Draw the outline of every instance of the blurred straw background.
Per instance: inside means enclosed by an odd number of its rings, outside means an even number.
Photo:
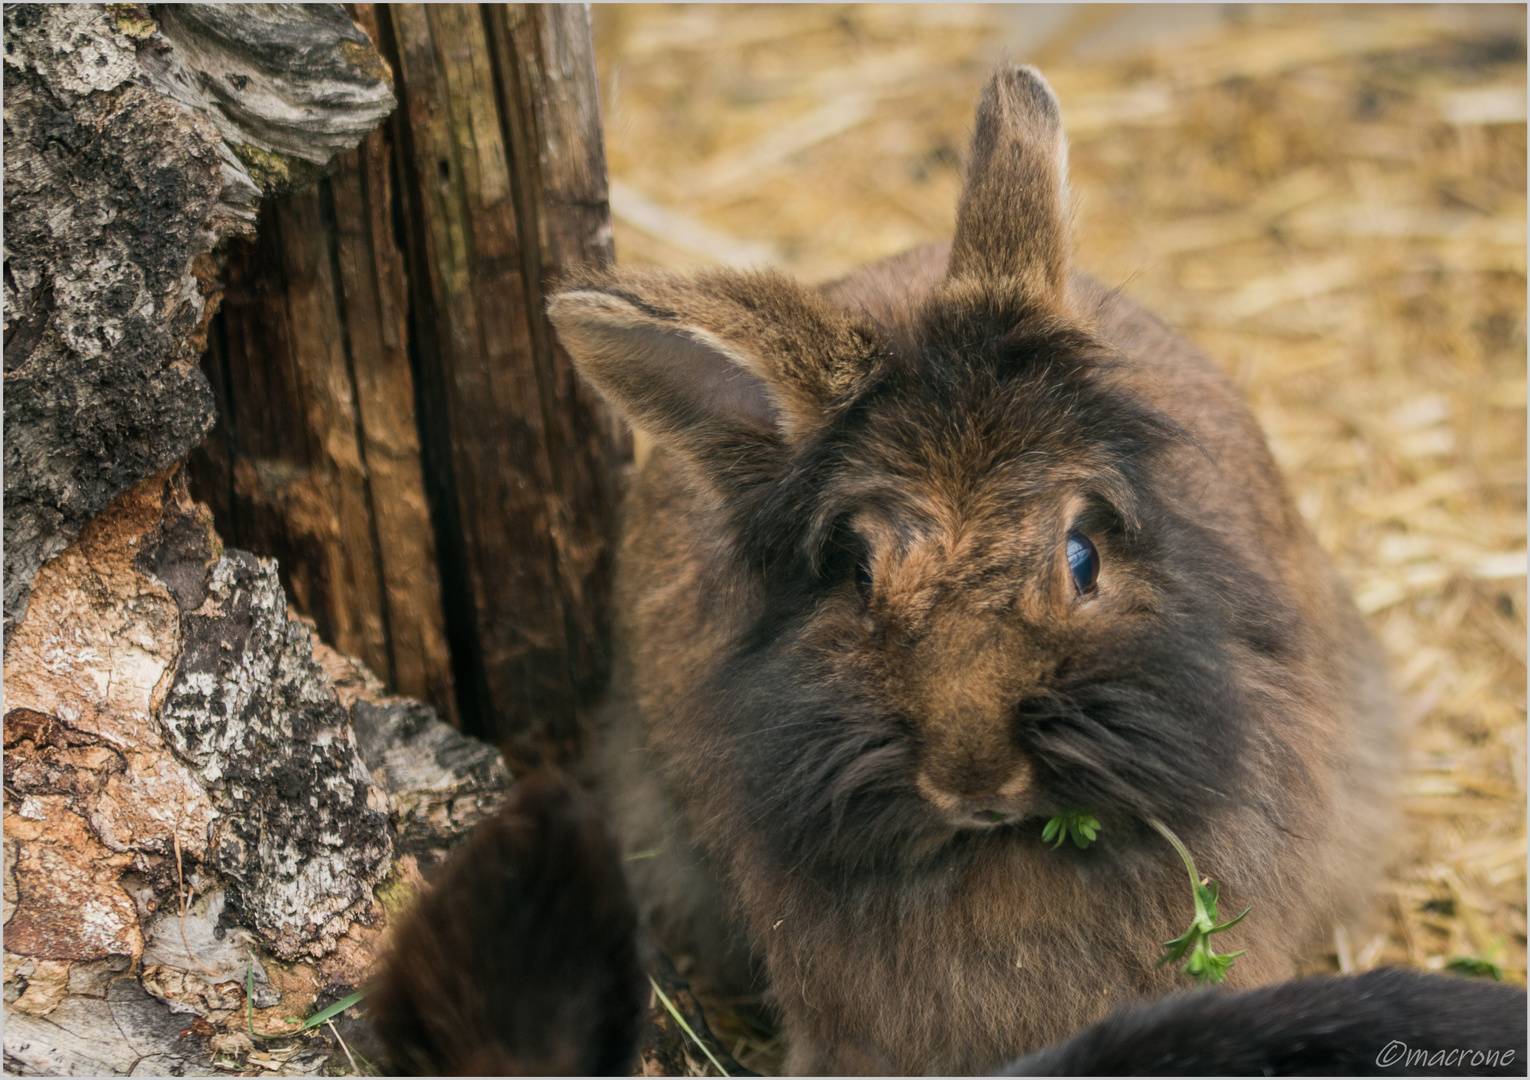
[[[1387,650],[1412,732],[1403,790],[1407,829],[1383,893],[1374,938],[1331,941],[1313,970],[1363,969],[1384,964],[1466,968],[1526,981],[1526,15],[1524,6],[1038,6],[596,6],[595,19],[618,254],[624,262],[672,266],[775,263],[813,282],[950,232],[972,107],[987,72],[1001,57],[1040,65],[1060,96],[1070,143],[1077,265],[1134,296],[1218,357],[1249,397],[1306,516]],[[721,1016],[718,1024],[753,1068],[774,1068],[779,1046]]]

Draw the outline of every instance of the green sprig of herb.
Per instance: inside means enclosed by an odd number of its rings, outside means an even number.
[[[1214,879],[1203,883],[1189,852],[1172,830],[1154,817],[1148,817],[1146,822],[1168,840],[1182,858],[1191,881],[1194,904],[1194,914],[1190,926],[1183,935],[1165,943],[1166,954],[1157,962],[1159,966],[1183,960],[1181,970],[1203,985],[1221,982],[1237,957],[1243,955],[1245,950],[1224,954],[1215,953],[1209,946],[1209,936],[1234,926],[1248,914],[1251,908],[1225,923],[1217,924],[1218,913],[1219,885]]]
[[[1088,809],[1075,809],[1065,811],[1049,820],[1044,827],[1042,838],[1044,843],[1054,841],[1052,849],[1057,850],[1071,835],[1076,847],[1084,849],[1097,838],[1101,825]]]
[[[1221,983],[1235,961],[1245,950],[1224,954],[1213,951],[1209,943],[1210,936],[1236,925],[1250,912],[1250,908],[1226,923],[1218,923],[1219,884],[1213,880],[1202,880],[1186,847],[1168,827],[1153,816],[1146,821],[1172,845],[1184,863],[1191,882],[1194,913],[1190,926],[1183,935],[1165,943],[1165,954],[1158,962],[1159,966],[1182,961],[1181,970],[1201,984]],[[1055,851],[1071,836],[1076,846],[1083,850],[1097,838],[1102,826],[1089,809],[1071,809],[1056,815],[1046,823],[1042,836],[1043,842],[1052,842]]]
[[[1445,964],[1445,970],[1470,977],[1489,979],[1500,982],[1505,980],[1504,970],[1496,961],[1504,951],[1506,939],[1500,936],[1485,950],[1475,956],[1458,956],[1451,959]]]

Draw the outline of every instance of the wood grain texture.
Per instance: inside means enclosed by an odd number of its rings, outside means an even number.
[[[484,12],[499,75],[500,106],[507,120],[521,234],[537,241],[525,247],[532,358],[543,399],[552,476],[549,521],[569,618],[570,660],[576,686],[603,682],[608,660],[601,622],[609,600],[609,531],[619,467],[631,457],[630,437],[589,387],[579,379],[544,314],[549,287],[575,268],[614,262],[604,151],[589,12],[585,5],[485,5]]]
[[[582,28],[585,65],[566,62],[580,25],[560,37],[531,32],[549,13],[459,5],[393,5],[378,41],[398,73],[403,106],[396,120],[409,236],[424,455],[437,509],[443,588],[457,663],[460,701],[470,729],[514,743],[516,758],[568,757],[577,751],[577,713],[602,686],[606,663],[605,610],[609,576],[608,548],[623,447],[599,405],[577,384],[567,359],[555,350],[542,308],[546,279],[559,268],[609,256],[609,230],[587,18]],[[561,98],[584,102],[582,110],[532,108]]]
[[[388,630],[389,682],[399,693],[429,701],[455,722],[456,707],[433,532],[420,455],[413,376],[408,355],[408,289],[403,255],[394,240],[391,217],[392,199],[391,141],[386,131],[372,134],[356,152],[339,156],[332,174],[336,262],[342,291],[352,383],[357,402],[360,446],[367,471],[373,527]]]
[[[359,444],[357,407],[350,375],[344,312],[340,306],[320,190],[312,188],[279,201],[261,217],[258,243],[235,247],[226,270],[232,290],[217,347],[204,362],[213,382],[226,388],[218,432],[230,461],[227,506],[233,521],[223,523],[233,542],[279,559],[283,581],[299,610],[315,619],[325,640],[387,674],[391,665],[363,447]]]
[[[575,5],[349,5],[349,14],[374,38],[393,73],[400,109],[388,127],[340,158],[314,191],[293,193],[265,220],[257,244],[230,257],[228,307],[206,366],[226,419],[196,462],[198,488],[233,541],[278,558],[296,604],[337,647],[362,657],[397,691],[421,697],[472,732],[514,744],[518,761],[577,754],[578,715],[602,689],[606,675],[611,536],[630,439],[593,393],[580,382],[544,314],[545,298],[560,276],[613,258],[601,125],[588,9]]]
[[[346,313],[340,299],[332,257],[333,232],[324,207],[327,190],[311,188],[277,202],[275,217],[281,242],[281,259],[302,421],[307,429],[310,475],[326,503],[324,567],[330,585],[320,600],[336,647],[384,673],[392,669],[386,637],[386,619],[365,454],[361,444],[359,415],[350,369]]]

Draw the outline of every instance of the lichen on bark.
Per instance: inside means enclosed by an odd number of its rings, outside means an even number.
[[[367,669],[319,644],[310,624],[290,614],[271,563],[221,546],[205,508],[191,500],[182,475],[172,471],[146,479],[120,496],[39,573],[29,613],[14,634],[5,655],[5,1054],[8,1073],[220,1071],[257,1052],[245,1029],[246,979],[257,1033],[288,1033],[287,1021],[365,982],[386,920],[422,882],[421,873],[492,807],[511,782],[494,749],[465,739],[417,703],[388,696]],[[285,1069],[317,1071],[332,1049],[314,1032],[307,1046],[286,1045]]]
[[[220,287],[208,255],[229,236],[251,234],[259,198],[316,176],[335,151],[356,145],[394,106],[386,65],[339,5],[180,5],[159,9],[163,24],[137,5],[19,4],[5,6],[4,497],[4,629],[6,641],[25,610],[36,569],[60,552],[86,521],[132,483],[183,458],[213,424],[213,395],[197,365]],[[234,147],[273,163],[253,177]]]

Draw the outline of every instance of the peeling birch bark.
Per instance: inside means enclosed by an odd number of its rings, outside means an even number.
[[[494,748],[465,739],[416,702],[388,697],[368,670],[319,644],[308,622],[290,616],[271,562],[221,547],[206,509],[190,500],[181,474],[152,475],[119,497],[38,573],[28,614],[15,631],[5,655],[5,1068],[16,1074],[219,1072],[261,1066],[315,1073],[337,1051],[323,1032],[267,1045],[246,1031],[246,984],[257,1035],[283,1035],[287,1017],[303,1017],[365,983],[390,910],[399,910],[454,841],[490,811],[512,783]]]

